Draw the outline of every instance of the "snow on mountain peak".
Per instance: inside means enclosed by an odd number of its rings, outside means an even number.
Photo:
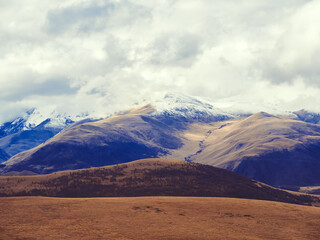
[[[231,118],[235,117],[234,116],[223,111],[215,107],[207,101],[179,93],[167,93],[163,98],[157,99],[152,102],[152,104],[155,108],[156,112],[152,113],[153,116],[161,116],[182,117],[186,119],[194,119],[207,121]]]
[[[88,114],[80,114],[73,116],[66,113],[61,113],[53,106],[48,106],[44,108],[33,108],[25,112],[15,119],[6,123],[0,124],[0,136],[4,136],[25,130],[31,130],[38,127],[42,127],[48,129],[55,129],[55,131],[59,131],[63,129],[67,126],[77,121],[84,120],[82,119],[88,118]]]
[[[55,128],[62,129],[67,125],[76,121],[78,121],[83,119],[87,116],[85,114],[81,115],[73,116],[71,116],[66,113],[62,113],[58,112],[54,107],[47,106],[49,107],[38,109],[34,109],[25,116],[26,121],[25,123],[24,130],[32,129],[33,128],[40,125],[40,124],[44,124],[46,128]]]

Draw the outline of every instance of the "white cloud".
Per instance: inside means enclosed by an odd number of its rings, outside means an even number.
[[[208,98],[218,102],[224,99],[240,102],[256,102],[257,106],[269,103],[281,105],[285,108],[306,108],[317,110],[315,104],[320,102],[320,54],[319,1],[297,0],[272,1],[252,0],[240,1],[206,0],[198,1],[188,0],[180,1],[164,0],[153,2],[145,0],[68,0],[64,1],[34,0],[26,1],[18,0],[6,1],[0,0],[0,35],[1,39],[0,54],[0,122],[9,119],[9,113],[17,112],[24,108],[49,104],[66,111],[95,111],[104,114],[132,104],[140,99],[169,91],[179,91]]]

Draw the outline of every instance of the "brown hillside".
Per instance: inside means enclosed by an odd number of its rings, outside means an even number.
[[[235,120],[224,123],[221,123],[221,126],[209,135],[204,143],[204,149],[205,150],[195,156],[196,161],[202,163],[208,163],[220,166],[227,166],[234,169],[241,160],[246,157],[254,157],[273,152],[286,150],[290,151],[299,145],[303,144],[320,143],[320,126],[316,125],[288,119],[284,119],[261,112],[242,120]]]
[[[275,186],[285,187],[300,186],[320,186],[320,126],[299,121],[281,118],[264,113],[258,113],[247,118],[209,124],[193,124],[183,134],[183,147],[172,152],[168,157],[180,159],[186,158],[191,161],[221,167],[227,169],[256,180]],[[184,156],[183,153],[189,154]]]
[[[269,200],[308,205],[319,204],[320,199],[311,195],[295,194],[273,188],[263,184],[223,169],[216,168],[211,166],[175,160],[161,159],[146,159],[113,166],[62,172],[47,175],[31,176],[24,176],[0,177],[0,196],[44,196],[67,197],[117,197],[140,196],[184,196],[229,197],[255,199]]]

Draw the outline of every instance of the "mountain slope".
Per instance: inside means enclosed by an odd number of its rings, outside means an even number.
[[[7,151],[8,156],[13,156],[21,152],[28,150],[37,146],[46,141],[58,133],[60,129],[49,129],[51,130],[43,129],[34,129],[32,130],[26,130],[16,133],[10,135],[2,138],[0,140],[0,148],[5,149],[6,153]]]
[[[146,159],[120,165],[96,168],[63,172],[46,175],[34,176],[0,177],[0,196],[24,196],[33,195],[67,197],[97,197],[152,196],[201,196],[230,197],[279,201],[300,204],[320,204],[320,198],[309,195],[299,194],[294,194],[273,188],[228,171],[210,166],[176,160],[160,159]]]
[[[9,159],[10,158],[8,154],[3,150],[0,148],[0,163]]]
[[[242,120],[234,120],[224,124],[219,128],[214,130],[205,140],[200,151],[189,158],[192,161],[221,167],[274,186],[297,186],[320,185],[320,125],[308,124],[303,122],[280,118],[264,113],[259,113]]]
[[[7,165],[2,169],[6,172],[27,170],[38,173],[48,173],[61,170],[76,169],[98,166],[102,166],[126,162],[148,157],[158,157],[167,153],[167,149],[178,148],[181,146],[181,142],[175,135],[177,131],[173,128],[160,122],[154,118],[148,117],[148,113],[155,111],[150,105],[145,107],[119,114],[103,120],[95,122],[81,124],[65,130],[37,148],[18,154],[5,163]]]

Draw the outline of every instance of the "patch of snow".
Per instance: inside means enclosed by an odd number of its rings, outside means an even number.
[[[10,134],[21,131],[26,130],[31,130],[37,127],[41,127],[49,129],[54,129],[59,131],[63,129],[67,126],[75,122],[88,118],[88,114],[79,114],[72,116],[66,113],[61,113],[57,111],[53,106],[47,106],[49,107],[38,109],[35,108],[23,113],[20,117],[14,119],[10,122],[0,124],[0,130],[6,134]]]
[[[210,103],[202,99],[201,100],[197,98],[189,96],[179,93],[168,93],[162,98],[153,101],[151,104],[155,107],[156,111],[150,115],[155,116],[161,116],[163,115],[177,117],[183,117],[187,119],[201,119],[203,120],[208,119],[215,117],[217,118],[222,117],[225,119],[234,118],[234,116],[220,109],[215,107]]]

